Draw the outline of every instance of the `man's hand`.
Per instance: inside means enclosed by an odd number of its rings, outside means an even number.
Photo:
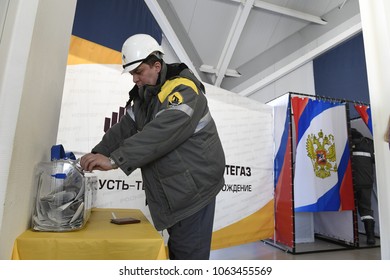
[[[90,153],[81,157],[80,162],[80,164],[83,170],[88,171],[90,172],[94,170],[107,171],[113,169],[109,158],[101,154],[94,154]]]

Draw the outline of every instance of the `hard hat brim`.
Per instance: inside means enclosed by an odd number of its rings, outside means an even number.
[[[122,74],[127,73],[128,73],[133,70],[137,68],[138,66],[142,64],[142,60],[141,62],[139,62],[132,64],[128,66],[123,69]]]

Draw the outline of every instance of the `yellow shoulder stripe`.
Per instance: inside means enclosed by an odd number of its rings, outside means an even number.
[[[200,94],[198,93],[198,89],[196,86],[194,82],[189,79],[181,77],[170,81],[166,82],[161,89],[161,90],[158,95],[158,97],[161,103],[166,99],[168,95],[172,93],[172,92],[176,87],[180,85],[184,85],[189,87],[193,89],[196,93],[196,94]]]

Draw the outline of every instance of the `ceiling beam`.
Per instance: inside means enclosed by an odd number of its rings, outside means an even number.
[[[339,9],[342,9],[348,0],[344,0],[342,4],[340,6],[339,4]]]
[[[295,10],[280,6],[272,4],[259,0],[255,0],[254,5],[255,7],[269,11],[288,16],[296,18],[314,23],[322,25],[328,24],[326,23],[328,22],[319,17],[306,13]],[[232,0],[230,1],[241,2],[241,0]]]
[[[207,73],[216,75],[217,73],[217,69],[215,67],[208,65],[203,64],[203,65],[200,66],[200,71]],[[232,77],[241,77],[241,75],[238,71],[231,69],[227,69],[225,73],[225,76]]]
[[[175,32],[157,1],[158,0],[145,0],[146,4],[158,23],[169,43],[172,47],[176,54],[178,58],[190,68],[194,73],[196,77],[200,80],[202,80],[198,71],[185,49],[181,43]]]
[[[322,44],[318,45],[313,49],[303,55],[301,55],[294,60],[279,69],[272,72],[272,74],[265,77],[261,77],[262,72],[258,74],[258,77],[253,77],[253,79],[257,79],[258,81],[250,84],[246,89],[240,90],[239,94],[246,97],[250,96],[254,94],[262,89],[266,86],[274,82],[303,65],[313,60],[314,58],[348,39],[355,35],[359,32],[361,32],[361,24],[362,23],[358,22],[336,36]],[[302,47],[303,50],[307,47]],[[359,15],[356,17],[360,19]]]
[[[249,14],[253,6],[254,0],[246,0],[244,4],[239,6],[237,13],[231,28],[216,69],[217,70],[216,75],[216,80],[214,85],[220,87],[222,81],[227,71],[227,68],[230,62],[237,44],[246,22],[249,16]]]

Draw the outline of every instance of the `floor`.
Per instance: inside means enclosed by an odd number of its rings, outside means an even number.
[[[210,258],[212,260],[381,260],[380,241],[378,237],[376,241],[376,245],[372,246],[365,245],[364,236],[360,236],[358,240],[362,240],[359,245],[359,248],[353,248],[344,246],[316,238],[315,243],[302,244],[298,244],[296,248],[300,247],[300,253],[291,253],[267,240],[255,242],[218,250],[212,250]]]

